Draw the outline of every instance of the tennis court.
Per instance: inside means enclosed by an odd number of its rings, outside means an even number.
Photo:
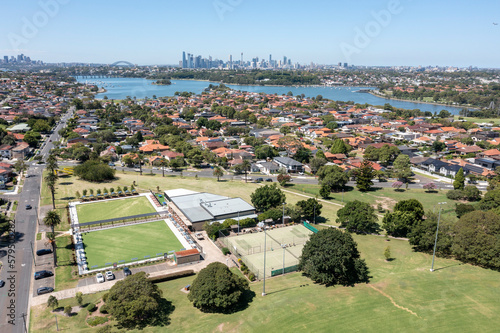
[[[296,270],[303,247],[313,232],[302,225],[296,225],[287,227],[273,229],[266,232],[267,236],[264,247],[264,240],[265,236],[264,232],[251,233],[230,237],[226,237],[221,240],[230,250],[243,260],[243,261],[256,276],[260,280],[264,275],[264,251],[266,251],[266,266],[265,273],[266,277],[277,275],[283,273],[283,267],[285,267],[285,272]]]

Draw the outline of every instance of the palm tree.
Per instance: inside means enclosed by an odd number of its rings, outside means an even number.
[[[56,246],[54,228],[61,223],[61,219],[59,214],[54,210],[50,210],[46,215],[43,221],[44,221],[45,225],[51,227],[51,237],[48,236],[53,248],[54,260],[54,266],[58,267],[57,266]],[[53,239],[50,238],[52,237]]]
[[[214,174],[212,175],[217,177],[217,181],[219,182],[220,176],[221,178],[224,174],[223,169],[218,166],[217,165],[214,169],[213,173]]]
[[[58,177],[56,173],[49,170],[49,172],[45,178],[44,179],[49,190],[50,190],[52,199],[53,209],[55,209],[55,194],[56,184]]]
[[[242,168],[245,172],[245,184],[247,181],[247,172],[250,170],[251,164],[248,160],[244,160],[242,164]]]

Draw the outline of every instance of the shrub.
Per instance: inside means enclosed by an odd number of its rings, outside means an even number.
[[[96,309],[96,305],[93,303],[89,303],[87,307],[87,309],[90,313],[95,311]]]
[[[87,320],[87,324],[93,327],[106,323],[109,319],[106,317],[102,317],[98,316],[100,317],[89,317]]]
[[[111,333],[112,331],[112,329],[110,325],[107,325],[103,326],[97,329],[96,333]]]
[[[99,312],[103,314],[107,314],[108,312],[107,307],[105,304],[103,305],[99,308]]]
[[[254,273],[251,272],[248,276],[248,277],[250,280],[251,281],[255,281],[256,278],[255,277]]]
[[[108,297],[109,293],[107,293],[103,295],[102,298],[103,302],[106,302]]]
[[[64,312],[67,316],[71,316],[70,315],[72,311],[72,307],[68,305],[69,306],[64,307]]]
[[[459,200],[463,198],[464,196],[464,194],[462,190],[449,190],[446,195],[448,199],[453,200]]]
[[[222,248],[222,252],[225,256],[226,255],[230,254],[230,250],[226,247]]]
[[[80,165],[76,166],[74,170],[75,175],[85,180],[95,182],[100,182],[108,180],[113,180],[115,177],[115,170],[111,168],[106,164],[95,160],[89,160]]]

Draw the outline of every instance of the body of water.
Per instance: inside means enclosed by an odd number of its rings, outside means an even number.
[[[227,86],[233,89],[251,92],[261,92],[269,94],[285,94],[291,91],[294,96],[303,94],[307,97],[315,97],[320,94],[325,98],[337,101],[351,101],[362,104],[367,103],[373,105],[382,105],[388,103],[397,108],[412,109],[419,109],[423,111],[439,112],[444,109],[453,114],[458,114],[461,108],[448,106],[392,100],[374,96],[368,93],[360,93],[356,91],[374,88],[346,87],[317,87],[283,86],[258,86],[232,85],[228,84]],[[154,95],[160,97],[173,96],[177,91],[181,92],[185,91],[200,94],[212,82],[189,80],[172,80],[172,85],[157,85],[153,84],[154,80],[148,80],[140,78],[90,78],[77,77],[78,82],[84,83],[95,84],[107,90],[105,93],[99,93],[96,97],[102,99],[105,95],[110,99],[124,99],[128,96],[140,99],[145,97],[152,98]],[[212,84],[218,84],[213,81]]]

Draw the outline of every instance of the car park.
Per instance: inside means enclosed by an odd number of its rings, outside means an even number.
[[[48,254],[52,253],[52,250],[50,249],[41,249],[36,251],[37,256],[45,255]]]
[[[132,274],[131,270],[127,267],[125,267],[123,268],[123,272],[125,276],[125,277],[130,275]]]
[[[104,277],[102,273],[98,273],[96,276],[96,278],[98,283],[102,283],[105,282],[105,281]]]
[[[108,271],[105,273],[106,277],[106,278],[108,281],[116,279],[115,278],[115,277],[112,271]]]
[[[37,289],[37,295],[40,295],[52,292],[54,291],[54,289],[50,287],[42,287]]]
[[[48,277],[53,276],[53,273],[51,271],[43,270],[41,271],[35,272],[34,275],[35,280],[36,280]]]

